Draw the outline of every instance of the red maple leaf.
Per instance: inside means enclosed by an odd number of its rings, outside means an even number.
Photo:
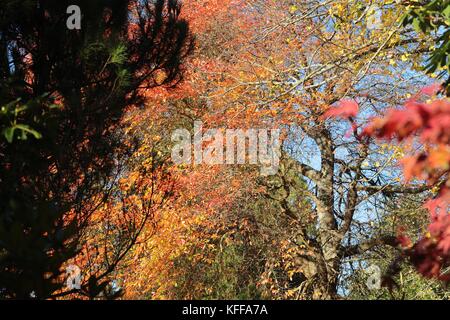
[[[440,92],[443,89],[442,84],[437,83],[433,83],[435,84],[432,84],[423,88],[421,91],[421,93],[429,96],[433,96]]]
[[[333,108],[329,110],[324,114],[322,118],[324,119],[333,118],[339,118],[348,119],[354,117],[356,117],[359,111],[359,106],[357,102],[353,100],[342,100],[336,108]]]

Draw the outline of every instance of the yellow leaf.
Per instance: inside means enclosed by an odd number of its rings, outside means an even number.
[[[291,14],[295,13],[298,9],[299,8],[295,5],[292,5],[289,10],[289,11]]]

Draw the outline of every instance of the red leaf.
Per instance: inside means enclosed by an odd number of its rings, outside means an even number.
[[[326,119],[327,118],[341,118],[346,119],[354,117],[356,117],[359,111],[359,106],[357,102],[353,100],[343,100],[339,103],[338,107],[330,109],[324,114],[322,118]]]
[[[398,243],[404,248],[410,248],[413,244],[410,238],[409,237],[402,234],[403,235],[399,235],[397,238]]]
[[[429,96],[433,96],[440,92],[442,89],[442,85],[438,83],[433,83],[435,84],[432,84],[423,88],[421,91],[421,93]]]

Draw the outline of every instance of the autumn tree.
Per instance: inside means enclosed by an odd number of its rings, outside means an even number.
[[[404,7],[387,2],[380,2],[377,7],[381,18],[377,26],[372,23],[374,11],[369,1],[304,2],[287,5],[272,1],[257,1],[243,10],[251,19],[252,36],[231,56],[234,66],[222,73],[216,89],[209,97],[227,119],[248,116],[250,122],[284,126],[289,133],[284,143],[287,153],[285,166],[294,171],[307,182],[307,188],[296,190],[310,201],[313,211],[312,229],[305,229],[303,235],[309,256],[308,263],[300,261],[295,270],[305,270],[304,276],[311,284],[309,298],[337,299],[340,280],[346,261],[378,246],[399,246],[395,229],[388,232],[371,232],[370,222],[378,211],[387,210],[386,201],[399,194],[421,194],[430,188],[420,183],[409,185],[401,184],[401,172],[397,166],[402,150],[381,145],[374,140],[360,135],[366,118],[381,113],[389,105],[400,105],[412,88],[426,84],[426,77],[411,77],[410,73],[419,69],[422,54],[428,50],[430,40],[414,38],[412,29],[402,29],[399,18]],[[357,118],[362,117],[350,125],[347,118]],[[356,98],[360,104],[345,99]],[[293,292],[306,288],[299,285]]]
[[[181,16],[187,20],[197,40],[192,54],[184,62],[184,79],[175,89],[160,85],[176,83],[179,63],[172,74],[162,66],[153,71],[156,61],[146,60],[137,76],[150,72],[152,81],[125,97],[132,100],[120,122],[113,121],[105,134],[118,143],[94,160],[111,161],[109,175],[99,180],[92,179],[91,194],[81,194],[73,212],[90,217],[77,242],[82,248],[70,261],[82,267],[84,277],[81,290],[56,292],[56,296],[113,298],[122,293],[125,298],[156,299],[254,299],[336,299],[344,297],[374,297],[407,298],[417,295],[414,285],[435,290],[436,295],[445,296],[439,283],[424,281],[403,258],[408,257],[423,274],[439,278],[447,265],[440,254],[447,249],[445,234],[448,220],[437,219],[426,237],[427,218],[419,201],[436,195],[446,177],[446,125],[435,119],[446,119],[448,105],[445,100],[428,101],[441,87],[437,85],[428,86],[437,69],[425,75],[422,65],[427,55],[444,71],[445,40],[434,27],[445,28],[443,2],[432,1],[422,9],[422,3],[358,0],[321,1],[229,0],[193,0],[185,4]],[[274,176],[262,177],[255,166],[175,164],[171,162],[171,133],[180,127],[192,131],[195,120],[201,120],[206,128],[281,128],[283,144],[279,170]],[[178,8],[145,6],[162,15],[150,20],[174,37],[160,48],[178,48],[174,54],[183,56],[183,33],[177,27]],[[127,37],[132,44],[145,31],[150,13],[141,15],[140,1],[131,5]],[[393,276],[380,279],[387,288],[375,293],[367,289],[365,269],[374,263]],[[21,137],[46,137],[42,128],[33,123],[12,121],[8,129],[18,123],[28,125],[5,131],[7,139]],[[139,57],[121,50],[117,69],[140,62]],[[406,162],[409,166],[405,172],[401,167],[402,159],[426,141],[426,149]],[[392,144],[393,137],[404,137],[411,144]],[[441,207],[442,195],[428,204]],[[162,21],[180,31],[173,32],[163,27]],[[133,78],[127,73],[123,86],[128,86]],[[93,141],[90,136],[80,146],[89,146]],[[9,103],[5,114],[14,114]],[[114,86],[101,89],[115,93]],[[422,135],[422,140],[413,140],[413,135]],[[405,181],[404,176],[417,180]]]
[[[230,166],[194,166],[186,164],[174,167],[172,174],[175,181],[174,197],[158,214],[158,225],[154,236],[133,251],[130,260],[135,259],[132,268],[140,272],[123,272],[122,278],[126,284],[126,297],[165,298],[231,298],[235,296],[251,298],[257,296],[255,287],[258,280],[257,266],[250,261],[254,261],[257,243],[249,244],[248,237],[242,235],[241,218],[251,216],[242,209],[249,206],[244,199],[251,201],[259,196],[247,192],[256,186],[255,169],[239,170]],[[239,1],[192,1],[189,5],[184,7],[183,15],[188,21],[197,40],[194,53],[186,63],[185,79],[176,91],[157,90],[152,93],[152,98],[147,103],[146,110],[152,111],[156,108],[162,111],[155,114],[147,111],[136,113],[133,123],[160,123],[158,136],[164,143],[173,144],[170,140],[171,131],[180,128],[192,130],[194,120],[202,120],[206,126],[221,127],[226,119],[211,106],[206,94],[216,86],[215,79],[223,69],[229,67],[227,60],[232,52],[231,48],[238,46],[241,40],[238,26],[243,22],[235,19],[239,6]],[[236,119],[235,127],[241,125],[248,126],[247,122]],[[144,248],[155,248],[151,252]],[[203,19],[212,16],[216,19]],[[227,47],[230,52],[223,52]]]
[[[260,179],[254,170],[201,166],[183,166],[179,168],[179,197],[163,215],[161,232],[147,245],[160,248],[158,257],[146,256],[136,268],[147,272],[124,277],[132,282],[133,294],[159,298],[185,298],[226,297],[236,291],[237,275],[247,271],[258,289],[254,294],[272,298],[332,299],[337,297],[349,261],[385,246],[398,250],[397,228],[374,228],[372,224],[375,215],[388,215],[392,202],[406,194],[417,195],[430,191],[430,186],[418,183],[407,185],[402,183],[398,161],[405,151],[400,147],[384,144],[361,134],[368,117],[382,113],[389,105],[401,105],[415,87],[426,85],[427,77],[410,75],[420,69],[423,55],[433,43],[433,39],[417,37],[413,29],[402,29],[399,18],[404,9],[387,1],[378,4],[378,13],[369,1],[293,2],[288,5],[277,1],[257,1],[250,4],[242,1],[231,1],[228,8],[215,1],[207,1],[203,5],[193,1],[186,14],[191,19],[192,13],[204,10],[220,13],[221,19],[212,23],[205,20],[191,20],[197,34],[198,43],[184,92],[175,96],[162,96],[156,103],[177,106],[177,117],[184,128],[192,128],[192,121],[202,119],[206,126],[232,128],[281,127],[285,130],[282,163],[278,175],[272,179]],[[246,257],[258,262],[251,267],[246,266]],[[375,14],[381,14],[378,25],[374,24]],[[228,278],[216,270],[227,270]],[[261,248],[255,256],[254,247]],[[229,265],[234,260],[235,270]]]

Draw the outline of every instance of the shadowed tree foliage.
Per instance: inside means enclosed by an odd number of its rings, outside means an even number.
[[[445,79],[445,90],[448,97],[450,94],[450,78],[448,72],[450,65],[450,29],[449,25],[450,17],[450,2],[446,0],[433,0],[431,1],[419,1],[413,4],[404,16],[403,23],[405,27],[409,25],[413,26],[418,34],[424,34],[434,40],[435,44],[430,50],[425,69],[428,74],[438,73],[439,77]]]
[[[37,0],[0,0],[0,276],[0,298],[46,298],[62,287],[59,280],[62,264],[76,255],[80,248],[78,243],[89,217],[109,197],[108,190],[119,155],[128,151],[122,147],[119,131],[119,121],[128,107],[143,104],[145,89],[160,86],[173,86],[181,79],[183,59],[190,53],[192,43],[187,24],[178,17],[182,6],[175,0],[142,1],[104,0],[93,1]],[[66,13],[67,7],[76,4],[82,9],[81,30],[69,30],[65,24],[70,15]],[[92,197],[100,193],[105,195],[100,199],[92,202]]]

